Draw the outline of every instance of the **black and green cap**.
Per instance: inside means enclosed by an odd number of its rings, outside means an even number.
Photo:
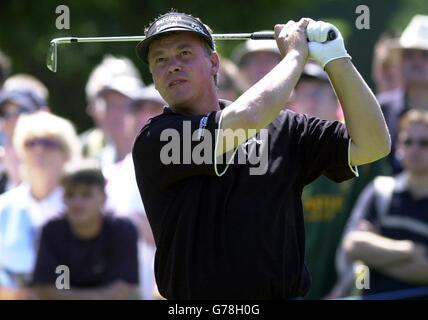
[[[174,12],[170,12],[161,16],[151,23],[147,29],[146,27],[145,34],[146,38],[137,45],[136,50],[138,57],[148,64],[148,53],[151,42],[160,36],[172,32],[182,31],[195,33],[208,43],[211,49],[215,50],[215,47],[213,39],[208,29],[199,19],[184,13]]]

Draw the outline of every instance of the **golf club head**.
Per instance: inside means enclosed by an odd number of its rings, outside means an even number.
[[[53,71],[51,72],[56,72],[57,70],[57,51],[58,45],[55,41],[51,41],[50,44],[47,56],[46,64],[49,70]]]

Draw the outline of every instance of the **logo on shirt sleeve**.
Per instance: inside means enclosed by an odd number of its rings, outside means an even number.
[[[208,116],[205,116],[201,118],[199,123],[199,127],[197,135],[197,141],[201,141],[203,139],[206,126],[207,126]]]

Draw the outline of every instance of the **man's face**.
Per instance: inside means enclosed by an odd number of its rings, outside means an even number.
[[[162,113],[163,109],[163,104],[153,101],[143,100],[133,104],[133,111],[131,114],[133,120],[135,124],[135,133],[138,133],[143,126],[148,122],[148,120]]]
[[[128,97],[114,90],[108,90],[95,100],[93,108],[93,115],[95,118],[97,125],[100,126],[109,139],[111,139],[116,142],[122,140],[126,135],[126,125],[125,121],[131,99]]]
[[[56,175],[60,174],[64,165],[67,160],[67,157],[64,145],[57,137],[45,136],[43,137],[36,137],[27,139],[24,144],[23,162],[29,170],[29,172],[43,172],[49,175]]]
[[[402,52],[402,74],[405,82],[409,85],[422,85],[428,85],[428,50],[412,49],[404,49]]]
[[[101,217],[106,198],[104,191],[100,186],[96,185],[79,184],[77,185],[64,186],[64,203],[67,209],[67,214],[72,224],[79,225],[87,225],[92,223]]]
[[[6,136],[10,139],[12,139],[12,138],[17,121],[19,117],[22,113],[28,112],[22,107],[12,102],[6,102],[1,108],[1,112],[0,117],[2,121],[3,122],[2,127]]]
[[[262,78],[276,66],[280,62],[281,58],[279,54],[280,53],[276,53],[267,51],[255,51],[247,54],[244,58],[243,64],[240,68],[243,76],[249,85],[252,86]]]
[[[399,139],[398,150],[403,166],[408,171],[414,174],[421,175],[428,174],[428,125],[424,124],[410,124],[408,127],[400,132]]]
[[[329,82],[317,80],[318,79],[308,79],[302,78],[297,85],[290,102],[291,107],[294,111],[327,120],[337,120],[337,113],[338,102],[333,90]]]
[[[194,34],[189,32],[179,32],[167,35],[153,41],[150,46],[148,56],[149,66],[153,79],[156,88],[169,105],[178,108],[191,109],[194,111],[208,93],[211,87],[215,88],[213,77],[218,71],[219,63],[217,54],[215,52],[208,54],[204,41]]]

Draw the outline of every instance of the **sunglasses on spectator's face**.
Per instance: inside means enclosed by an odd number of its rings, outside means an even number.
[[[403,51],[403,56],[408,59],[411,59],[416,58],[419,56],[424,58],[424,59],[428,60],[428,50],[412,49],[407,49]]]
[[[58,141],[53,139],[45,138],[35,138],[37,139],[32,139],[25,142],[25,147],[30,149],[36,147],[36,146],[40,146],[46,149],[60,149],[62,148],[62,144]]]
[[[12,110],[1,110],[0,113],[0,119],[9,120],[15,118],[16,118],[20,115],[25,113],[29,113],[30,111],[26,108],[15,108]]]
[[[421,148],[428,148],[428,138],[426,139],[415,139],[407,138],[402,141],[403,145],[407,147],[414,145],[416,145]]]

